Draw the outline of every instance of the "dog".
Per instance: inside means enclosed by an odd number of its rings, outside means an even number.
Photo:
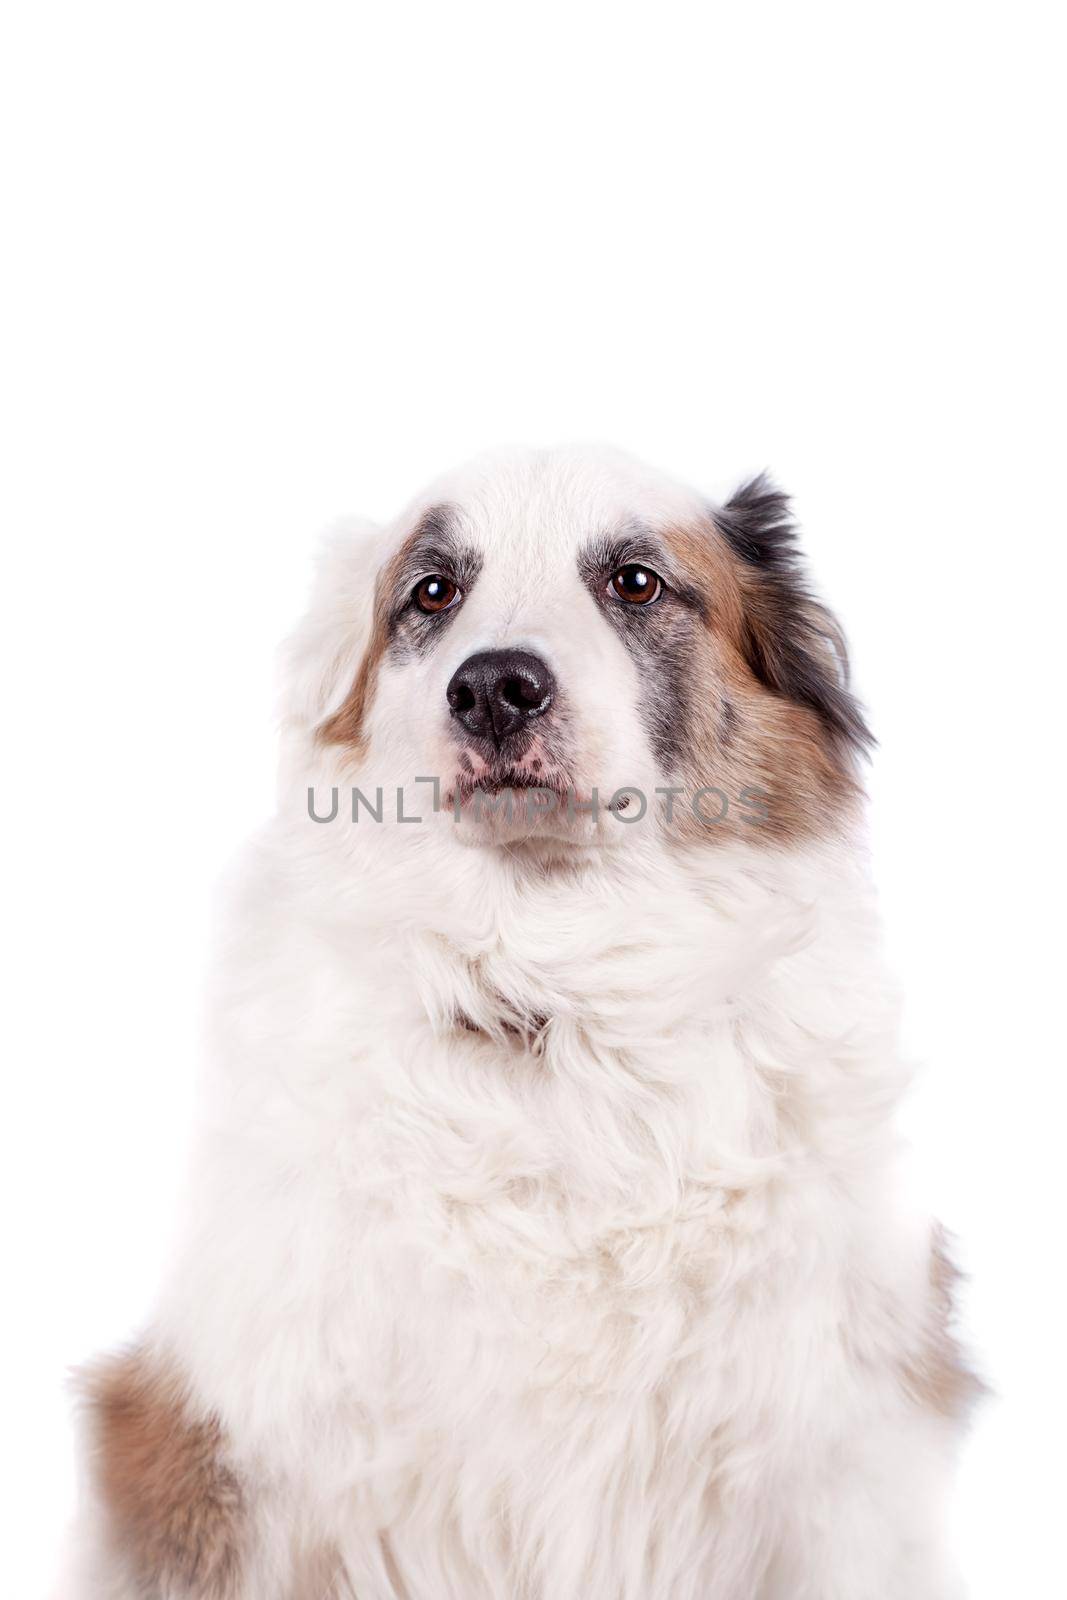
[[[893,1112],[907,1082],[863,839],[862,763],[872,738],[850,683],[842,630],[807,585],[787,498],[761,477],[721,505],[607,450],[491,455],[433,485],[390,527],[344,526],[324,545],[308,614],[285,650],[279,811],[236,870],[214,984],[210,1050],[184,1233],[144,1337],[81,1377],[86,1490],[62,1600],[948,1600],[959,1593],[945,1537],[945,1505],[963,1419],[978,1387],[956,1343],[946,1244],[905,1183]]]

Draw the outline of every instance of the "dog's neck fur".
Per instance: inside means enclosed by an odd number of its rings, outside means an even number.
[[[856,1062],[890,1061],[896,1012],[883,987],[869,887],[861,853],[836,846],[795,852],[705,847],[681,851],[654,839],[627,848],[535,856],[527,852],[468,848],[411,831],[378,830],[356,843],[341,837],[342,854],[295,913],[316,922],[326,910],[348,965],[342,979],[376,1020],[366,1103],[417,1101],[429,1121],[436,1104],[443,1128],[454,1128],[466,1105],[472,1138],[483,1147],[495,1124],[502,1170],[515,1168],[517,1143],[552,1142],[551,1157],[527,1156],[532,1181],[553,1182],[571,1205],[586,1191],[599,1214],[649,1204],[652,1184],[666,1215],[694,1173],[719,1173],[726,1188],[782,1174],[815,1143],[822,1157],[852,1166],[858,1149],[879,1142],[902,1078],[895,1065],[877,1073]],[[427,1181],[447,1188],[449,1164],[438,1151],[427,1162]]]
[[[330,1305],[340,1238],[391,1273],[417,1226],[417,1258],[405,1268],[412,1296],[470,1297],[459,1321],[437,1305],[461,1361],[467,1327],[522,1325],[533,1303],[576,1274],[622,1316],[651,1294],[705,1294],[741,1272],[746,1280],[797,1255],[836,1260],[886,1181],[890,1111],[902,1082],[893,1049],[894,1007],[882,984],[869,889],[861,860],[836,850],[798,853],[704,849],[680,854],[660,844],[559,861],[551,872],[515,853],[442,846],[429,832],[305,829],[303,854],[273,828],[257,853],[237,908],[236,964],[224,978],[214,1104],[224,1142],[206,1148],[195,1179],[207,1233],[193,1237],[182,1284],[218,1255],[211,1231],[222,1208],[239,1236],[241,1214],[259,1242],[242,1275],[263,1273],[272,1295],[287,1231],[301,1228],[302,1250],[323,1249],[322,1281],[308,1280]],[[218,1353],[261,1335],[225,1326],[225,1302],[211,1289],[169,1310],[205,1394],[238,1410],[249,1438],[277,1426],[277,1401],[259,1386],[242,1398]],[[388,1300],[402,1324],[375,1320],[359,1339],[383,1351],[381,1383],[410,1303]],[[246,1148],[244,1128],[255,1128],[254,1160],[235,1162],[228,1140]]]

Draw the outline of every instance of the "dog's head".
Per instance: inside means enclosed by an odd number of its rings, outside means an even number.
[[[318,748],[344,758],[353,777],[394,790],[419,778],[438,780],[439,813],[468,841],[493,842],[538,836],[618,838],[642,822],[686,839],[765,836],[778,842],[831,831],[855,797],[855,759],[870,737],[849,689],[841,630],[803,583],[785,497],[762,480],[746,484],[720,511],[622,457],[557,451],[481,462],[439,484],[384,536],[338,542],[323,575],[318,610],[302,649],[315,683],[309,719]]]

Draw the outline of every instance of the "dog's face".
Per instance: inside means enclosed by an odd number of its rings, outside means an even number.
[[[347,579],[374,588],[370,634],[344,699],[319,726],[319,740],[346,748],[377,784],[410,785],[415,777],[438,779],[441,810],[468,842],[511,842],[527,836],[619,837],[632,825],[666,826],[677,837],[731,838],[761,828],[777,839],[828,829],[852,792],[852,753],[867,737],[859,712],[844,686],[839,632],[808,596],[797,574],[784,498],[760,483],[749,486],[716,515],[693,496],[621,459],[556,453],[476,467],[441,485],[392,532],[378,567]]]

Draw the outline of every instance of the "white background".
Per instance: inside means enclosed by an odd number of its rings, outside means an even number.
[[[971,1340],[1001,1398],[986,1408],[964,1455],[954,1532],[975,1600],[1052,1594],[1061,1580],[1064,1405],[1062,876],[1063,381],[1062,72],[1049,9],[1029,4],[531,4],[13,3],[0,40],[4,223],[3,466],[4,904],[10,920],[3,1117],[5,1534],[0,1589],[15,1600],[43,1595],[72,1490],[64,1369],[133,1331],[149,1302],[181,1170],[212,884],[238,842],[272,806],[272,649],[301,606],[312,535],[341,511],[391,515],[428,474],[488,444],[606,438],[718,494],[763,465],[794,493],[820,586],[844,618],[881,748],[871,772],[875,843],[894,962],[909,995],[908,1046],[928,1064],[908,1118],[933,1205],[961,1240]]]

